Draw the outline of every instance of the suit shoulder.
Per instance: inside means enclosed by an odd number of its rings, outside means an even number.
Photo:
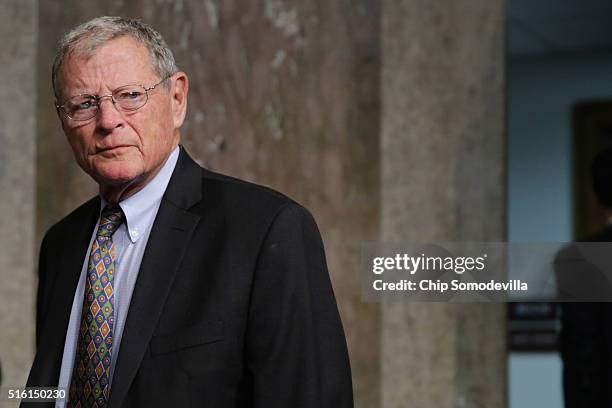
[[[580,242],[612,242],[612,226],[609,225],[604,228],[591,235],[588,236],[580,240]]]
[[[597,243],[601,244],[603,243],[612,242],[612,226],[606,226],[605,228],[595,233],[582,238],[574,242],[569,243],[563,246],[558,252],[555,257],[555,263],[569,259],[582,258],[583,256],[580,248],[591,243]]]
[[[203,168],[203,173],[204,196],[211,195],[218,198],[221,203],[226,206],[228,205],[235,206],[237,210],[250,212],[249,209],[276,213],[283,208],[295,206],[303,208],[301,205],[285,195],[268,187],[211,171]]]

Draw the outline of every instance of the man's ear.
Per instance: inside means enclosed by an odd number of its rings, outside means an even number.
[[[189,87],[189,81],[186,73],[182,72],[177,72],[172,77],[172,83],[170,93],[172,105],[174,128],[177,129],[181,127],[185,119],[187,108],[187,99]]]

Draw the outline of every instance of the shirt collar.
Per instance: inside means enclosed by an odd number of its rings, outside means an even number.
[[[177,146],[172,152],[159,172],[151,181],[140,190],[131,196],[119,202],[119,204],[126,218],[126,224],[128,235],[132,243],[136,242],[152,224],[155,217],[155,213],[167,187],[177,162],[180,148]],[[100,211],[109,203],[101,196],[101,207]]]

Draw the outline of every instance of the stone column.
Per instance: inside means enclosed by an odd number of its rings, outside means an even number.
[[[389,241],[496,240],[504,239],[503,40],[503,1],[477,0],[467,2],[412,0],[360,0],[348,3],[319,0],[187,1],[126,2],[121,0],[95,3],[52,0],[42,2],[39,50],[39,155],[38,210],[37,238],[51,224],[96,191],[92,183],[75,166],[54,114],[48,76],[55,43],[64,30],[92,17],[111,13],[140,17],[161,31],[175,52],[179,64],[192,78],[188,118],[183,130],[183,142],[201,163],[215,170],[268,185],[297,199],[313,211],[324,237],[330,269],[349,341],[357,407],[398,407],[503,406],[505,381],[504,309],[500,306],[421,304],[385,304],[382,327],[378,305],[361,303],[358,281],[360,243],[382,238]]]
[[[321,0],[256,0],[250,1],[184,0],[85,2],[73,0],[50,0],[41,2],[41,31],[39,49],[39,147],[41,152],[38,165],[45,179],[39,178],[38,237],[53,223],[95,192],[93,184],[75,165],[54,112],[49,78],[55,43],[62,33],[78,23],[99,15],[127,15],[141,18],[161,32],[173,50],[179,65],[190,77],[189,113],[182,131],[182,142],[196,159],[208,168],[269,186],[290,196],[307,207],[316,218],[324,239],[330,272],[348,340],[357,407],[374,408],[380,405],[380,305],[361,303],[359,280],[360,244],[378,239],[380,216],[379,202],[380,68],[380,2],[375,0],[344,2]]]
[[[417,0],[384,0],[382,10],[382,122],[381,145],[382,187],[382,240],[392,242],[504,241],[505,236],[505,186],[504,85],[504,0],[439,1]],[[389,408],[412,406],[422,408],[480,407],[505,407],[506,401],[505,309],[503,304],[460,304],[385,302],[383,306],[382,335],[382,407]]]
[[[36,64],[37,0],[8,0],[0,3],[0,36],[2,43],[0,51],[0,114],[0,189],[2,196],[0,203],[0,297],[1,301],[0,316],[0,363],[2,367],[2,386],[24,386],[32,359],[34,344],[35,250],[34,246],[36,138]]]

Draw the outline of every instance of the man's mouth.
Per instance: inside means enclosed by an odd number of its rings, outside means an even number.
[[[125,148],[134,147],[130,145],[114,145],[116,146],[111,146],[99,148],[97,151],[98,154],[112,151],[123,148]]]

